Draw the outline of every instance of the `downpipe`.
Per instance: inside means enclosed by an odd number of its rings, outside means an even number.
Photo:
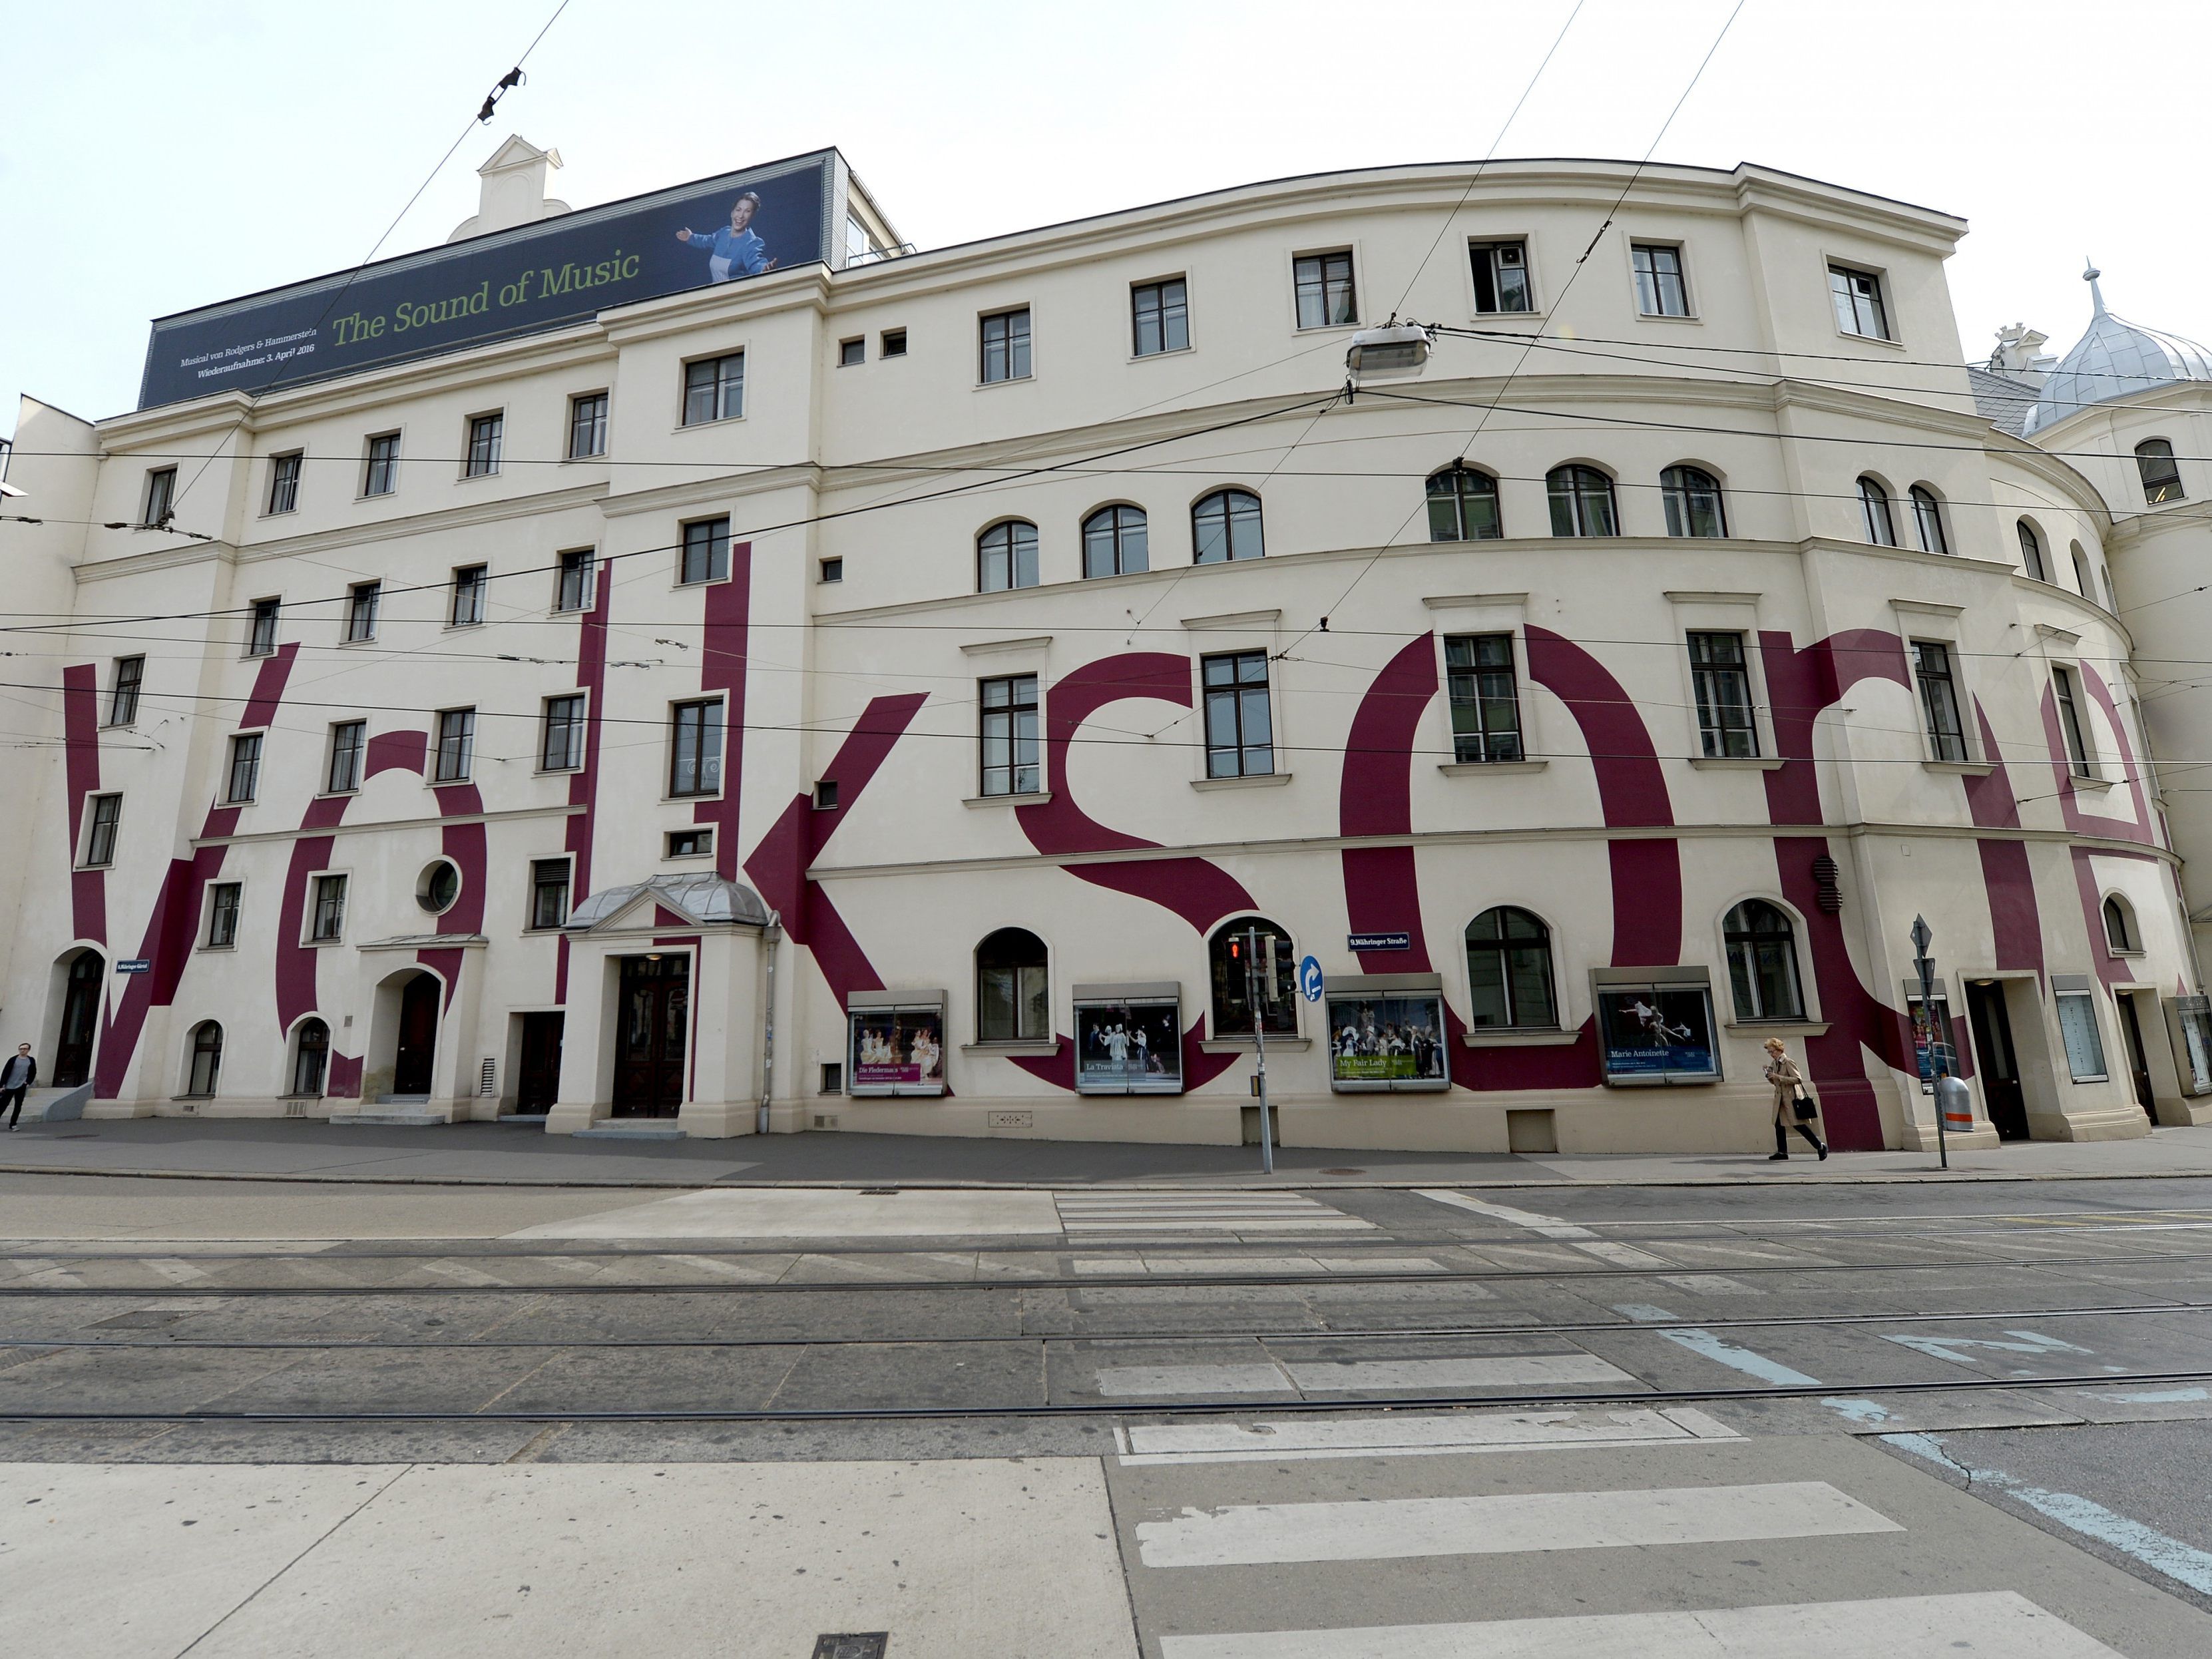
[[[767,945],[766,989],[763,1033],[761,1092],[757,1115],[756,1133],[763,1136],[769,1132],[771,1101],[773,1088],[775,1017],[778,947],[783,935],[779,912],[771,911],[763,936]]]

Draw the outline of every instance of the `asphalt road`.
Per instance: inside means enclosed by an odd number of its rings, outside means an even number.
[[[222,1607],[79,1631],[88,1653],[311,1651],[368,1619],[408,1651],[608,1651],[638,1637],[565,1589],[494,1616],[486,1578],[577,1551],[579,1583],[642,1540],[664,1543],[623,1566],[624,1606],[678,1607],[730,1562],[750,1568],[710,1618],[797,1619],[790,1647],[704,1646],[653,1626],[666,1651],[801,1653],[812,1635],[896,1630],[890,1652],[1130,1653],[1152,1659],[1345,1659],[1383,1651],[1462,1659],[1565,1655],[2199,1656],[2212,1650],[2212,1180],[1911,1188],[899,1193],[774,1191],[447,1193],[39,1176],[0,1177],[0,1559],[53,1560],[52,1597],[171,1511],[270,1557]],[[420,1594],[365,1606],[348,1553],[424,1524],[473,1540],[408,1569]],[[712,1464],[765,1494],[720,1519],[727,1548],[687,1555],[712,1504],[686,1472]],[[921,1492],[968,1549],[914,1577],[932,1528],[878,1559]],[[0,1643],[52,1652],[58,1601],[0,1598]],[[1000,1571],[1070,1579],[1064,1604],[977,1587]],[[581,1496],[583,1481],[619,1540],[575,1531]],[[766,1516],[817,1540],[763,1542]],[[763,1549],[793,1583],[771,1595]],[[408,1620],[442,1609],[410,1649]]]

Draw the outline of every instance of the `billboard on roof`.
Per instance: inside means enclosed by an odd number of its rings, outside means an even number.
[[[143,409],[231,390],[258,393],[562,327],[612,307],[830,258],[836,153],[826,150],[549,219],[155,320],[137,407]]]

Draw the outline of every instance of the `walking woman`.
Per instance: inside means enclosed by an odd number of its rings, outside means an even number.
[[[1778,1037],[1769,1037],[1765,1045],[1770,1060],[1764,1074],[1773,1089],[1773,1119],[1776,1148],[1768,1161],[1788,1161],[1787,1133],[1792,1127],[1814,1147],[1821,1161],[1829,1156],[1829,1149],[1811,1125],[1818,1115],[1817,1096],[1787,1053],[1785,1046]]]

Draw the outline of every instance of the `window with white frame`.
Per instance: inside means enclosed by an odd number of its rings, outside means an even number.
[[[2072,776],[2081,781],[2095,780],[2098,773],[2081,714],[2073,670],[2056,664],[2051,668],[2053,691],[2063,738]]]
[[[492,476],[500,471],[503,442],[503,412],[495,412],[470,418],[464,476],[471,477]]]
[[[2109,951],[2115,955],[2138,954],[2141,950],[2132,918],[2125,901],[2115,893],[2107,896],[2102,904],[2102,915]]]
[[[1916,531],[1922,550],[1936,554],[1948,555],[1950,551],[1944,527],[1940,501],[1926,485],[1915,484],[1909,492]]]
[[[563,550],[557,558],[556,609],[561,611],[579,611],[590,609],[593,602],[594,553],[591,549]]]
[[[1265,554],[1261,501],[1256,495],[1243,489],[1230,489],[1212,492],[1194,505],[1192,515],[1194,564],[1206,564],[1259,558]]]
[[[1875,273],[1832,263],[1828,273],[1837,325],[1842,332],[1881,340],[1892,340],[1881,277]]]
[[[609,397],[603,392],[577,395],[571,398],[567,459],[572,460],[604,456],[607,453]]]
[[[1729,912],[1723,921],[1724,946],[1728,960],[1737,1021],[1802,1020],[1804,1011],[1791,918],[1778,906],[1763,899],[1751,898],[1740,902]]]
[[[1551,937],[1547,925],[1534,914],[1519,907],[1502,906],[1486,910],[1468,923],[1464,934],[1470,986],[1470,1027],[1482,1030],[1555,1029],[1559,1023],[1553,980]]]
[[[585,696],[579,692],[546,698],[543,707],[540,766],[545,771],[573,771],[583,764],[586,727]]]
[[[314,884],[310,939],[315,942],[334,942],[343,936],[345,913],[348,878],[339,873],[317,876]]]
[[[296,451],[271,457],[266,511],[272,515],[291,513],[296,508],[304,454]]]
[[[1308,329],[1357,325],[1358,314],[1352,252],[1347,249],[1299,256],[1294,259],[1294,288],[1297,328]]]
[[[226,801],[228,805],[249,804],[256,800],[263,744],[261,733],[237,734],[231,739]]]
[[[354,585],[349,590],[344,636],[347,642],[369,641],[375,640],[380,599],[380,583],[373,581]]]
[[[1510,763],[1524,759],[1512,634],[1502,633],[1448,636],[1443,642],[1455,763]]]
[[[1572,465],[1553,470],[1547,477],[1553,535],[1564,538],[1613,537],[1620,533],[1612,481],[1604,472],[1588,465]]]
[[[177,491],[177,467],[172,466],[149,471],[147,475],[142,526],[164,527],[173,509]]]
[[[986,593],[1037,586],[1038,580],[1038,532],[1036,525],[1015,519],[987,527],[977,538],[978,590]]]
[[[107,724],[112,727],[134,724],[139,705],[145,659],[143,656],[136,654],[116,659],[113,665]]]
[[[679,583],[686,585],[722,580],[729,575],[730,520],[726,516],[687,523],[683,526],[679,568]]]
[[[1042,789],[1039,749],[1037,676],[1031,674],[989,678],[980,682],[981,794],[986,797],[1035,793]]]
[[[1431,538],[1438,542],[1498,538],[1503,536],[1497,480],[1491,475],[1455,461],[1450,466],[1429,477],[1425,488]]]
[[[1186,288],[1184,279],[1179,278],[1134,285],[1132,291],[1133,355],[1142,356],[1184,350],[1189,346]]]
[[[566,857],[532,860],[530,927],[536,931],[561,928],[568,919],[572,878],[571,862]]]
[[[107,867],[113,863],[119,820],[121,797],[118,793],[89,796],[87,800],[88,816],[83,866],[88,868]]]
[[[1861,476],[1856,483],[1866,540],[1873,544],[1894,547],[1898,545],[1890,500],[1887,489],[1877,480],[1869,476]]]
[[[1694,631],[1686,635],[1703,755],[1708,758],[1752,758],[1759,754],[1759,744],[1744,639],[1740,633]]]
[[[362,784],[367,738],[365,720],[357,720],[334,723],[331,727],[325,787],[328,793],[347,793],[358,790]]]
[[[485,622],[488,586],[488,567],[480,564],[457,568],[453,573],[449,614],[449,624],[455,627],[478,626]]]
[[[1676,538],[1718,538],[1728,537],[1723,499],[1718,481],[1708,471],[1692,465],[1674,465],[1662,472],[1662,495],[1668,534]]]
[[[252,609],[246,654],[254,657],[275,655],[277,647],[277,634],[281,614],[281,601],[274,597],[254,600]]]
[[[743,412],[744,385],[744,354],[741,351],[690,362],[684,365],[683,424],[688,426],[738,417]]]
[[[1206,656],[1201,661],[1208,777],[1212,778],[1267,775],[1274,774],[1267,652],[1257,650]]]
[[[2017,521],[2016,529],[2024,572],[2037,581],[2048,581],[2044,547],[2039,532],[2029,520],[2022,519]]]
[[[370,436],[367,441],[362,490],[363,496],[376,496],[393,493],[396,489],[397,471],[399,458],[400,434],[393,432]]]
[[[211,884],[210,890],[205,947],[211,949],[229,949],[236,945],[242,898],[242,883],[230,882]]]
[[[476,712],[473,707],[446,710],[439,712],[433,781],[441,784],[468,781],[471,775]]]
[[[1525,313],[1534,310],[1524,242],[1517,240],[1504,241],[1470,241],[1469,252],[1476,313],[1480,314]]]
[[[724,737],[724,701],[718,697],[676,703],[672,709],[669,790],[671,797],[694,797],[716,794],[721,788]]]
[[[1090,515],[1082,525],[1085,578],[1092,579],[1142,572],[1148,569],[1148,524],[1144,510],[1131,505],[1119,504],[1103,507]]]
[[[2146,501],[2148,505],[2158,505],[2185,498],[2172,443],[2162,438],[2152,438],[2136,445],[2134,452]]]
[[[979,380],[984,384],[994,384],[1029,378],[1031,373],[1030,313],[1026,307],[983,316],[979,320]]]

